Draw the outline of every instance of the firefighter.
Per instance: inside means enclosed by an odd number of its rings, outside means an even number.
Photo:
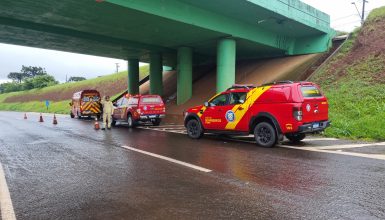
[[[105,130],[105,128],[110,129],[111,129],[111,125],[113,110],[113,104],[110,100],[110,98],[109,96],[105,96],[101,101],[101,102],[103,106],[103,126],[102,130]],[[107,123],[108,121],[108,125]]]

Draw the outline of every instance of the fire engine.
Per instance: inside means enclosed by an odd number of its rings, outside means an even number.
[[[71,102],[68,104],[71,106],[70,115],[73,119],[76,115],[80,120],[80,118],[85,116],[89,117],[94,116],[98,118],[100,118],[100,117],[102,113],[102,106],[100,102],[100,93],[96,90],[83,90],[73,94]]]

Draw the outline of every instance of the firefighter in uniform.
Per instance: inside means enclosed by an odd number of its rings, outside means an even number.
[[[113,104],[110,100],[110,98],[109,96],[105,96],[101,101],[101,103],[103,106],[103,126],[102,130],[105,130],[105,128],[110,129],[111,129],[111,125],[113,110]],[[107,123],[108,121],[108,125]]]

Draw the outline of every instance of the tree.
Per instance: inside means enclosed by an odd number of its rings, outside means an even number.
[[[21,71],[23,73],[28,77],[33,78],[36,76],[47,75],[47,73],[44,68],[40,67],[38,67],[28,66],[28,67],[23,65]]]
[[[17,82],[19,83],[23,82],[21,81],[23,80],[28,76],[24,73],[20,72],[13,72],[9,73],[7,77],[10,79],[12,79],[12,80]]]
[[[74,76],[76,77],[70,77],[68,80],[68,82],[74,82],[86,80],[86,78],[84,77],[78,77]]]
[[[27,90],[35,88],[41,88],[58,84],[58,83],[53,76],[47,74],[45,75],[39,75],[33,78],[28,78],[30,79],[25,80],[24,87],[25,90]]]

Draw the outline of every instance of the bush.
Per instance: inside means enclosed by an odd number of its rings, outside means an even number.
[[[58,84],[58,83],[53,76],[49,75],[40,75],[33,78],[27,79],[24,84],[24,89],[27,90],[35,88],[42,88]]]
[[[8,82],[10,83],[6,83],[0,84],[0,93],[6,93],[19,91],[23,90],[23,85],[19,83],[13,82]]]

